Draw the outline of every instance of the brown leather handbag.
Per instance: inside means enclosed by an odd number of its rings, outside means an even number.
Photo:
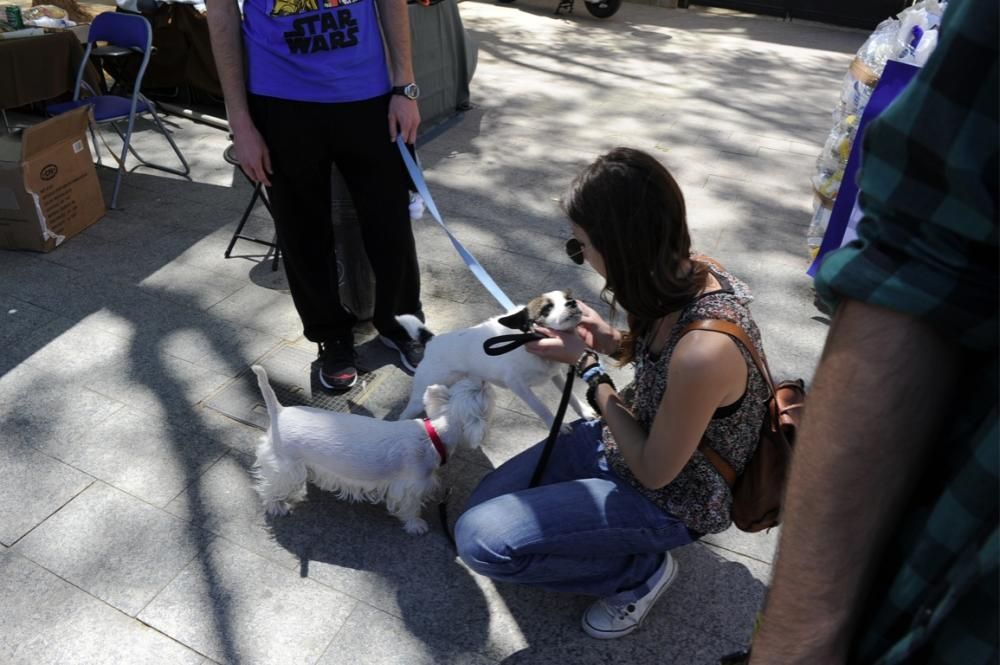
[[[693,330],[707,330],[727,334],[747,349],[769,388],[768,411],[763,422],[757,447],[742,472],[738,474],[728,462],[712,448],[704,438],[698,448],[731,487],[733,496],[731,515],[736,526],[743,531],[754,532],[770,528],[779,524],[784,487],[796,434],[802,417],[805,399],[804,382],[800,379],[783,381],[774,385],[766,364],[743,329],[732,322],[716,319],[704,319],[689,324],[681,335]]]

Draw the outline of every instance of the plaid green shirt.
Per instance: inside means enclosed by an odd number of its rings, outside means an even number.
[[[816,278],[817,289],[827,301],[849,298],[905,312],[926,321],[967,351],[969,361],[949,424],[949,435],[937,445],[880,567],[859,622],[859,634],[849,662],[884,665],[916,661],[968,665],[998,662],[998,519],[1000,448],[998,421],[998,179],[998,0],[952,0],[944,16],[938,47],[922,71],[866,132],[859,186],[863,216],[856,241],[826,257]]]

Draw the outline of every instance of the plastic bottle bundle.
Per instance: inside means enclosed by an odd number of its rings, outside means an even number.
[[[812,259],[818,253],[840,186],[861,118],[887,61],[894,58],[920,67],[925,63],[937,42],[937,29],[948,2],[937,0],[921,0],[894,17],[880,23],[858,51],[843,80],[839,102],[833,113],[833,125],[817,161],[816,170],[811,179],[815,195],[814,202],[815,211],[807,232],[807,242]]]

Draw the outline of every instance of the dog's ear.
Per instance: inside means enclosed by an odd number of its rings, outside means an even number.
[[[446,408],[451,398],[451,392],[447,385],[435,384],[427,387],[424,393],[423,399],[424,407],[426,414],[429,419],[433,419],[439,417]]]
[[[502,325],[509,328],[520,330],[527,332],[530,330],[531,320],[529,316],[527,307],[523,307],[519,311],[499,318],[498,322]]]

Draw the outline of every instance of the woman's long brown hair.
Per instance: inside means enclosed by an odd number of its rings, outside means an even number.
[[[594,248],[604,259],[607,277],[601,297],[616,312],[619,306],[627,313],[629,329],[623,340],[623,347],[618,359],[623,364],[634,360],[636,340],[645,336],[659,319],[686,306],[704,287],[708,271],[702,263],[691,261],[691,246],[683,195],[674,178],[655,158],[640,150],[618,147],[600,157],[577,176],[563,205],[570,220],[586,232]]]

